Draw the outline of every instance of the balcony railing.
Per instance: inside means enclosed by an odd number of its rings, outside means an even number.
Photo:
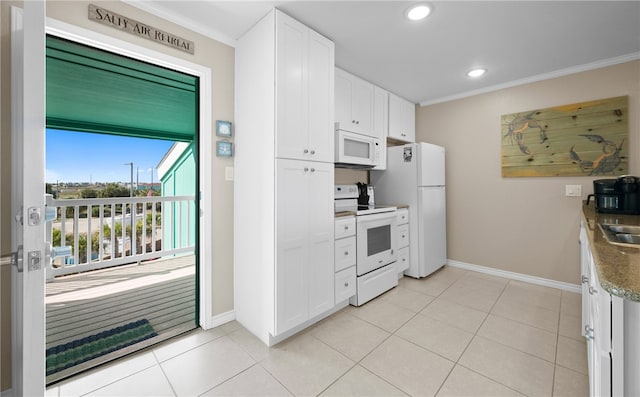
[[[161,196],[55,200],[50,194],[47,198],[48,208],[56,207],[56,220],[47,223],[47,234],[54,249],[54,258],[47,270],[47,278],[51,279],[57,276],[100,269],[118,265],[136,263],[150,259],[185,253],[192,253],[195,248],[197,214],[194,196]]]

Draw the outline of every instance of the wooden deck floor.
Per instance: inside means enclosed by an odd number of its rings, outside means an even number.
[[[196,300],[195,255],[185,256],[160,259],[137,265],[129,265],[79,274],[60,277],[46,284],[46,347],[48,348],[85,337],[142,319],[147,319],[158,335],[153,343],[192,329],[196,328]],[[47,378],[49,382],[98,364],[105,359],[89,363],[74,371],[66,371],[58,377],[52,375]],[[110,353],[106,359],[116,358],[118,356]],[[127,349],[120,354],[130,353],[132,349]]]

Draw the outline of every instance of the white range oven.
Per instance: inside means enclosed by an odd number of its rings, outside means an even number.
[[[398,273],[396,269],[397,249],[396,206],[357,205],[358,189],[356,185],[336,185],[335,194],[335,212],[352,211],[356,216],[356,271],[357,279],[356,288],[357,292],[355,297],[351,298],[350,305],[359,306],[383,293],[397,285]]]
[[[396,261],[397,257],[395,236],[396,226],[396,209],[390,211],[368,214],[356,215],[356,222],[357,259],[356,271],[357,275],[361,276]]]

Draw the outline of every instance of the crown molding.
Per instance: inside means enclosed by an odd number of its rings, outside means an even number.
[[[505,83],[452,95],[430,100],[421,101],[419,104],[421,107],[456,100],[518,86],[537,82],[582,72],[620,64],[640,59],[640,52],[637,52],[621,56],[598,61],[581,65],[571,67],[537,75]]]
[[[197,33],[235,48],[237,44],[237,40],[230,37],[217,30],[205,25],[197,23],[190,19],[178,16],[161,7],[156,6],[154,3],[145,1],[135,0],[120,0],[126,4],[144,11],[148,13],[161,18]]]

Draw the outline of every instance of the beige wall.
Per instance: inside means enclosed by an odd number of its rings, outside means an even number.
[[[564,104],[625,95],[629,95],[630,161],[629,174],[640,175],[640,61],[636,61],[475,96],[450,102],[417,108],[417,140],[443,145],[446,149],[448,259],[565,282],[579,284],[578,226],[580,219],[581,199],[564,196],[566,184],[581,184],[583,189],[583,199],[593,190],[592,181],[604,177],[559,177],[501,178],[501,115]]]
[[[48,0],[46,16],[94,31],[204,66],[212,69],[212,120],[233,120],[234,84],[234,49],[226,45],[117,1],[66,1]],[[215,147],[204,149],[213,156],[213,169],[200,171],[211,180],[214,207],[203,211],[213,211],[213,239],[212,243],[213,261],[213,312],[211,316],[233,310],[233,184],[224,180],[224,167],[233,165],[233,160],[215,158]],[[1,208],[0,217],[0,254],[9,254],[11,225],[10,202],[11,197],[10,184],[10,138],[11,132],[10,111],[10,79],[10,6],[15,3],[2,0],[0,4],[1,50],[2,104],[0,118],[1,124],[0,147],[1,154],[0,195]],[[88,20],[87,9],[89,2],[190,40],[195,42],[195,55],[191,55]],[[2,317],[2,354],[0,391],[10,387],[10,313],[9,270],[2,269],[1,301]]]

